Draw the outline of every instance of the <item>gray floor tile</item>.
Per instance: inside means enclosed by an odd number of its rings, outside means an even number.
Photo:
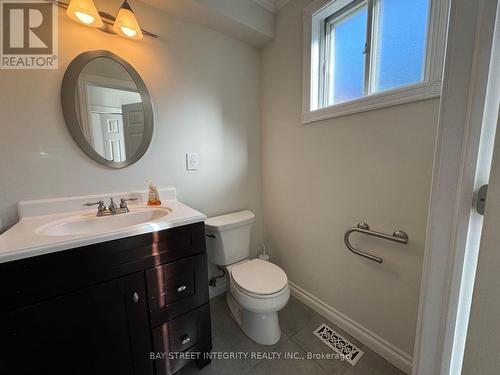
[[[291,336],[298,332],[302,328],[315,317],[319,315],[318,314],[294,297],[290,297],[290,299],[286,306],[282,310],[278,312],[279,320],[281,329],[286,335]]]
[[[305,358],[306,354],[302,349],[291,340],[287,340],[276,347],[276,353],[280,353],[282,357],[281,359],[265,359],[261,361],[251,370],[249,374],[254,375],[326,375],[323,369],[313,361],[302,359],[284,359],[283,356],[287,353],[297,353],[301,358]]]
[[[363,349],[366,351],[354,367],[349,365],[349,369],[343,375],[405,375],[405,373],[400,370],[378,355],[374,352],[368,349]]]
[[[335,353],[327,346],[314,335],[313,331],[323,323],[325,323],[356,345],[361,349],[361,345],[330,322],[324,318],[318,315],[308,323],[297,333],[291,337],[291,340],[298,344],[304,351],[319,355]],[[337,359],[314,359],[328,374],[336,374],[334,375],[342,374],[351,366],[348,362]]]
[[[225,295],[221,295],[211,300],[213,351],[227,353],[248,353],[246,358],[220,360],[214,359],[211,364],[199,371],[193,362],[177,374],[184,375],[240,375],[279,375],[283,374],[312,375],[403,375],[403,373],[372,351],[348,335],[326,319],[322,317],[296,299],[292,297],[289,303],[279,314],[282,336],[280,342],[273,346],[265,346],[257,344],[244,334],[232,316],[227,305]],[[354,368],[347,362],[334,359],[307,359],[308,353],[319,354],[330,354],[334,352],[320,341],[312,332],[323,323],[326,323],[365,352]],[[284,358],[285,353],[297,353],[302,359]],[[259,352],[264,359],[256,357]],[[281,359],[276,356],[281,353]]]
[[[198,369],[194,362],[190,363],[187,367],[183,368],[180,372],[176,373],[176,375],[224,375],[247,374],[250,370],[247,364],[240,360],[213,360],[210,364],[201,369]]]

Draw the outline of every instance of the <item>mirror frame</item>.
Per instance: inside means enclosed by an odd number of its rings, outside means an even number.
[[[150,146],[153,134],[154,126],[154,116],[152,104],[148,90],[145,84],[139,74],[126,60],[107,50],[95,50],[82,53],[73,59],[69,65],[64,75],[61,92],[61,99],[64,118],[67,126],[73,138],[82,150],[95,161],[102,165],[116,169],[124,168],[133,164],[142,158]],[[81,73],[88,63],[97,58],[110,58],[122,66],[129,74],[136,85],[142,101],[144,109],[144,133],[142,141],[136,152],[131,158],[121,162],[116,162],[105,158],[95,151],[85,136],[79,122],[77,112],[76,100],[78,80]]]

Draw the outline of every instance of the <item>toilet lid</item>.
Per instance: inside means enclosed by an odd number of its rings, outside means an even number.
[[[267,261],[259,259],[254,259],[233,267],[231,271],[231,274],[234,281],[239,287],[251,293],[265,295],[277,293],[283,289],[287,283],[287,277],[284,271],[279,267]]]

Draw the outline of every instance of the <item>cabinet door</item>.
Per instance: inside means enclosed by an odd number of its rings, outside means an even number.
[[[27,307],[0,317],[0,375],[27,374],[86,374],[101,374],[140,375],[153,374],[152,364],[149,358],[151,337],[147,311],[144,274],[140,272],[132,275],[87,288],[83,290]]]

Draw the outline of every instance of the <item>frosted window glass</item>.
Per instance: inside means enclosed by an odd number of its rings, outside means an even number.
[[[364,53],[366,37],[367,11],[367,6],[365,5],[336,21],[331,25],[330,43],[330,75],[331,81],[329,85],[328,105],[339,103],[362,97],[364,93],[364,80],[365,58]]]
[[[429,0],[379,0],[379,13],[378,28],[374,35],[376,39],[373,52],[374,63],[373,92],[381,91],[422,81],[424,76],[427,24]]]

